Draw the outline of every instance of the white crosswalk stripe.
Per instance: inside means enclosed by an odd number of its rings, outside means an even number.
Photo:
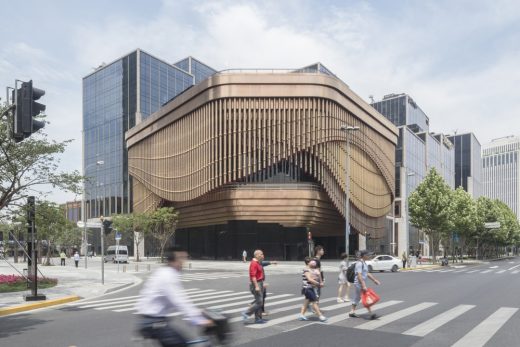
[[[324,323],[318,322],[317,317],[305,322],[298,322],[299,312],[303,302],[303,296],[295,294],[268,293],[266,304],[266,308],[270,313],[269,318],[265,324],[254,324],[252,316],[248,321],[246,329],[262,330],[276,328],[268,333],[278,332],[285,328],[293,329],[299,327],[304,327],[309,324],[347,325],[352,328],[371,331],[380,329],[404,335],[426,338],[431,334],[435,337],[434,332],[451,322],[458,319],[464,319],[464,315],[476,307],[476,305],[463,304],[453,307],[448,307],[441,311],[433,308],[441,308],[440,304],[433,302],[422,302],[410,304],[400,300],[389,300],[380,302],[374,306],[375,312],[382,311],[377,320],[369,320],[349,318],[350,303],[336,303],[336,298],[323,298],[319,301],[322,312],[329,319]],[[243,319],[240,314],[246,309],[248,304],[254,299],[249,291],[240,291],[191,288],[185,291],[187,296],[199,307],[217,310],[229,316],[229,323],[241,323]],[[494,312],[490,311],[486,316],[479,320],[480,325],[469,327],[445,344],[454,347],[474,347],[483,346],[490,341],[493,337],[519,309],[511,307],[496,307]],[[76,304],[77,308],[100,310],[122,313],[136,314],[135,303],[140,299],[138,295],[115,298],[87,301]],[[393,324],[406,317],[414,315],[422,311],[421,317],[425,317],[423,321],[417,321],[415,326],[409,327],[404,331],[400,330],[397,324]],[[367,314],[367,310],[360,307],[356,312],[361,315]],[[178,311],[169,316],[181,316]],[[435,314],[428,313],[434,310]],[[308,312],[309,318],[313,315]]]
[[[231,272],[227,273],[228,272],[214,273],[204,273],[198,272],[196,273],[185,273],[181,275],[181,281],[184,282],[199,281],[219,279],[235,278],[240,277],[245,277],[249,275],[247,274],[235,272]]]
[[[416,273],[420,272],[425,273],[440,273],[445,274],[443,273],[462,274],[475,274],[473,273],[486,274],[490,273],[499,274],[505,274],[503,273],[512,274],[516,274],[520,273],[520,269],[518,270],[512,270],[518,267],[517,266],[507,269],[499,269],[495,267],[488,269],[482,270],[484,269],[470,269],[472,268],[464,269],[421,269],[409,270],[404,273]]]
[[[476,306],[473,305],[461,305],[440,314],[423,323],[420,324],[402,333],[406,335],[418,336],[422,337],[426,335],[452,320],[458,317]]]
[[[502,307],[488,317],[463,337],[455,343],[452,347],[480,347],[485,345],[493,336],[518,310],[518,308],[514,308]]]
[[[437,304],[437,303],[428,302],[424,302],[393,313],[384,316],[378,319],[356,326],[357,329],[369,330],[373,330],[395,321],[402,318],[413,314],[417,312],[421,311]]]

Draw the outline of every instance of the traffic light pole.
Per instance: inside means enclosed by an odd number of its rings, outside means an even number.
[[[24,295],[24,299],[27,301],[31,301],[46,300],[46,296],[37,293],[37,280],[38,276],[37,263],[37,256],[35,244],[36,239],[35,228],[35,197],[33,196],[28,197],[27,208],[28,224],[30,224],[30,234],[31,251],[30,258],[31,264],[30,268],[31,290],[31,295]]]
[[[104,226],[103,219],[101,216],[101,226],[100,230],[101,244],[101,276],[102,285],[104,285],[104,264],[105,260],[104,255]]]

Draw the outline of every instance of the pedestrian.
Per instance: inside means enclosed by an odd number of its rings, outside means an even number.
[[[244,249],[242,254],[243,260],[244,264],[247,260],[247,251],[245,250]]]
[[[322,270],[321,269],[321,259],[325,252],[325,249],[320,245],[319,245],[314,248],[315,255],[313,259],[314,260],[316,264],[316,268],[319,272],[320,276],[320,282],[324,285],[325,283],[324,274]],[[321,288],[322,286],[318,287],[317,286],[318,302],[321,295]]]
[[[402,267],[403,269],[406,268],[407,258],[406,251],[403,251],[402,256],[402,262],[403,266]]]
[[[264,272],[262,266],[262,262],[264,259],[264,253],[260,250],[255,250],[254,255],[250,263],[249,269],[250,285],[250,290],[254,297],[254,304],[250,306],[247,310],[242,313],[242,317],[245,324],[250,315],[255,314],[255,324],[261,324],[267,322],[262,317],[263,293]]]
[[[338,291],[337,303],[345,302],[349,302],[350,290],[350,284],[347,279],[347,270],[348,268],[347,263],[347,259],[348,255],[346,253],[342,253],[340,257],[341,261],[339,267],[338,286],[339,284]],[[343,291],[345,292],[343,295]]]
[[[167,261],[167,265],[159,268],[152,274],[144,285],[136,305],[138,317],[138,331],[143,337],[148,338],[157,339],[162,346],[186,346],[188,338],[184,336],[176,324],[171,324],[169,316],[176,311],[183,314],[193,325],[200,326],[207,326],[211,325],[211,321],[205,318],[197,307],[190,300],[182,287],[181,272],[184,263],[188,258],[188,253],[184,250],[180,248],[169,248],[165,253]]]
[[[352,301],[352,307],[349,313],[349,317],[355,318],[359,317],[355,312],[356,308],[360,301],[362,293],[366,291],[368,288],[366,283],[366,279],[369,278],[377,285],[381,284],[372,274],[368,272],[368,267],[366,262],[373,253],[367,250],[361,250],[360,253],[360,257],[357,261],[355,267],[355,276],[354,283],[355,295]],[[372,313],[371,307],[367,307],[369,314],[369,318],[372,320],[377,318],[376,314]]]
[[[60,261],[60,266],[65,266],[66,264],[66,255],[64,251],[65,250],[61,250],[60,254],[60,258],[61,262]]]
[[[263,298],[262,305],[261,309],[262,317],[265,316],[269,315],[269,311],[265,311],[265,303],[267,292],[268,283],[265,282],[265,272],[264,267],[271,265],[277,265],[277,261],[267,261],[263,260],[261,263],[262,267],[262,269],[264,272],[263,294]],[[255,303],[255,299],[253,302],[249,305],[253,305]]]
[[[78,265],[80,260],[80,256],[77,250],[74,254],[74,257],[75,267],[78,268]]]
[[[318,317],[321,322],[325,322],[327,319],[320,310],[319,305],[317,292],[317,288],[323,287],[323,282],[320,281],[321,277],[315,260],[308,257],[305,257],[305,263],[306,265],[302,272],[302,293],[305,297],[304,302],[302,306],[298,320],[303,321],[308,321],[308,318],[305,316],[308,306],[311,305],[314,312]]]

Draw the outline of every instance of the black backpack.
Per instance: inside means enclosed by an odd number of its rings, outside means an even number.
[[[354,262],[348,267],[346,273],[347,281],[350,283],[354,283],[355,277],[355,270],[356,262]]]

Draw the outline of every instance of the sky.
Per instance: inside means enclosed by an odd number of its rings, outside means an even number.
[[[430,131],[448,134],[473,132],[482,145],[495,138],[520,134],[520,0],[477,0],[313,1],[309,0],[261,1],[110,0],[88,0],[10,1],[0,0],[2,10],[0,32],[0,87],[13,86],[15,79],[26,80],[32,79],[35,86],[47,92],[40,102],[47,105],[47,124],[45,131],[52,140],[74,139],[60,159],[62,170],[81,170],[82,139],[82,78],[101,64],[113,61],[138,47],[161,59],[172,63],[191,55],[218,70],[241,68],[297,68],[320,61],[332,71],[356,93],[368,102],[371,95],[377,101],[392,93],[408,93],[430,118]],[[75,199],[72,193],[52,191],[48,199],[61,203]]]

